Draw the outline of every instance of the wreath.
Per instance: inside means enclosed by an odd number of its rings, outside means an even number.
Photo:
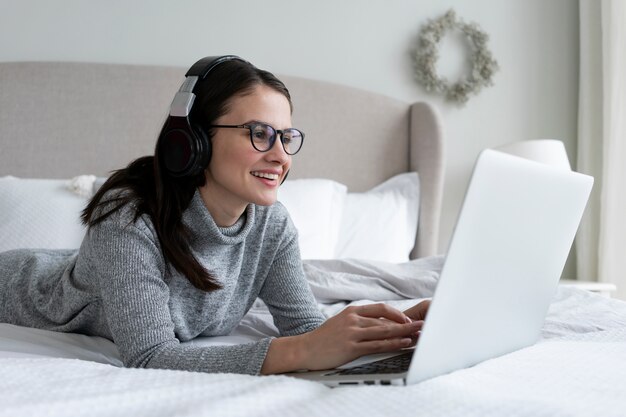
[[[456,18],[456,13],[450,9],[444,16],[434,20],[430,20],[420,31],[417,47],[415,51],[415,74],[417,81],[421,83],[427,91],[434,91],[444,94],[446,99],[463,104],[467,102],[471,94],[477,94],[484,87],[493,85],[492,77],[499,68],[498,64],[487,47],[488,35],[475,23],[465,23],[461,20]],[[438,46],[446,31],[457,30],[463,33],[469,41],[472,50],[471,63],[471,71],[455,83],[449,82],[445,77],[441,77],[437,74],[436,65],[439,55]]]

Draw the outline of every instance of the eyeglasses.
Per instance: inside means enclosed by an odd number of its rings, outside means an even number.
[[[211,125],[210,128],[244,128],[249,130],[250,134],[250,138],[253,148],[260,152],[267,152],[273,147],[276,140],[277,134],[280,134],[280,138],[284,151],[289,155],[294,155],[301,149],[304,139],[304,133],[299,130],[294,128],[290,128],[282,130],[277,130],[267,124],[257,122],[240,125]]]

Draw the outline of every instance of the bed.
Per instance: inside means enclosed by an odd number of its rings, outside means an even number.
[[[564,285],[557,290],[547,316],[540,341],[531,347],[408,387],[367,386],[330,389],[318,383],[281,376],[255,376],[123,368],[115,345],[110,340],[78,334],[64,334],[0,323],[0,416],[31,415],[259,415],[486,415],[623,415],[626,408],[626,303]],[[305,273],[323,313],[329,317],[348,305],[382,301],[403,309],[433,294],[444,258],[437,250],[445,155],[443,124],[436,110],[426,102],[406,103],[381,95],[319,81],[282,75],[294,99],[294,124],[307,133],[305,147],[296,157],[288,181],[280,188],[279,199],[287,206],[299,232]],[[0,64],[0,251],[16,247],[76,248],[84,231],[75,216],[108,173],[151,151],[172,97],[182,81],[185,68],[82,63],[22,62]],[[233,344],[277,334],[266,308],[258,301],[231,336],[193,340],[197,344]]]

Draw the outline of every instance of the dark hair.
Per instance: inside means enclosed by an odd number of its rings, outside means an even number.
[[[154,224],[165,259],[197,288],[206,291],[211,291],[222,288],[216,278],[203,267],[193,255],[189,246],[189,237],[191,232],[182,221],[182,215],[189,205],[197,187],[203,186],[206,180],[204,171],[193,177],[177,178],[170,176],[160,162],[159,150],[157,146],[154,156],[144,156],[133,161],[125,168],[114,171],[93,197],[82,213],[81,217],[84,224],[90,227],[96,225],[131,202],[135,210],[134,221],[143,214],[147,214]],[[210,126],[220,117],[228,112],[233,98],[251,93],[258,85],[265,85],[284,95],[292,106],[290,94],[284,84],[269,72],[261,70],[246,62],[238,60],[231,60],[223,63],[214,68],[205,79],[199,81],[194,90],[196,97],[190,116],[190,122],[203,129],[210,141],[213,135]],[[112,190],[120,191],[115,193],[108,193]]]

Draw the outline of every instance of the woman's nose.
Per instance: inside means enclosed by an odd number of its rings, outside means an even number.
[[[270,150],[266,154],[271,157],[271,159],[282,162],[288,160],[290,156],[286,153],[282,141],[282,134],[277,133],[276,139]]]

